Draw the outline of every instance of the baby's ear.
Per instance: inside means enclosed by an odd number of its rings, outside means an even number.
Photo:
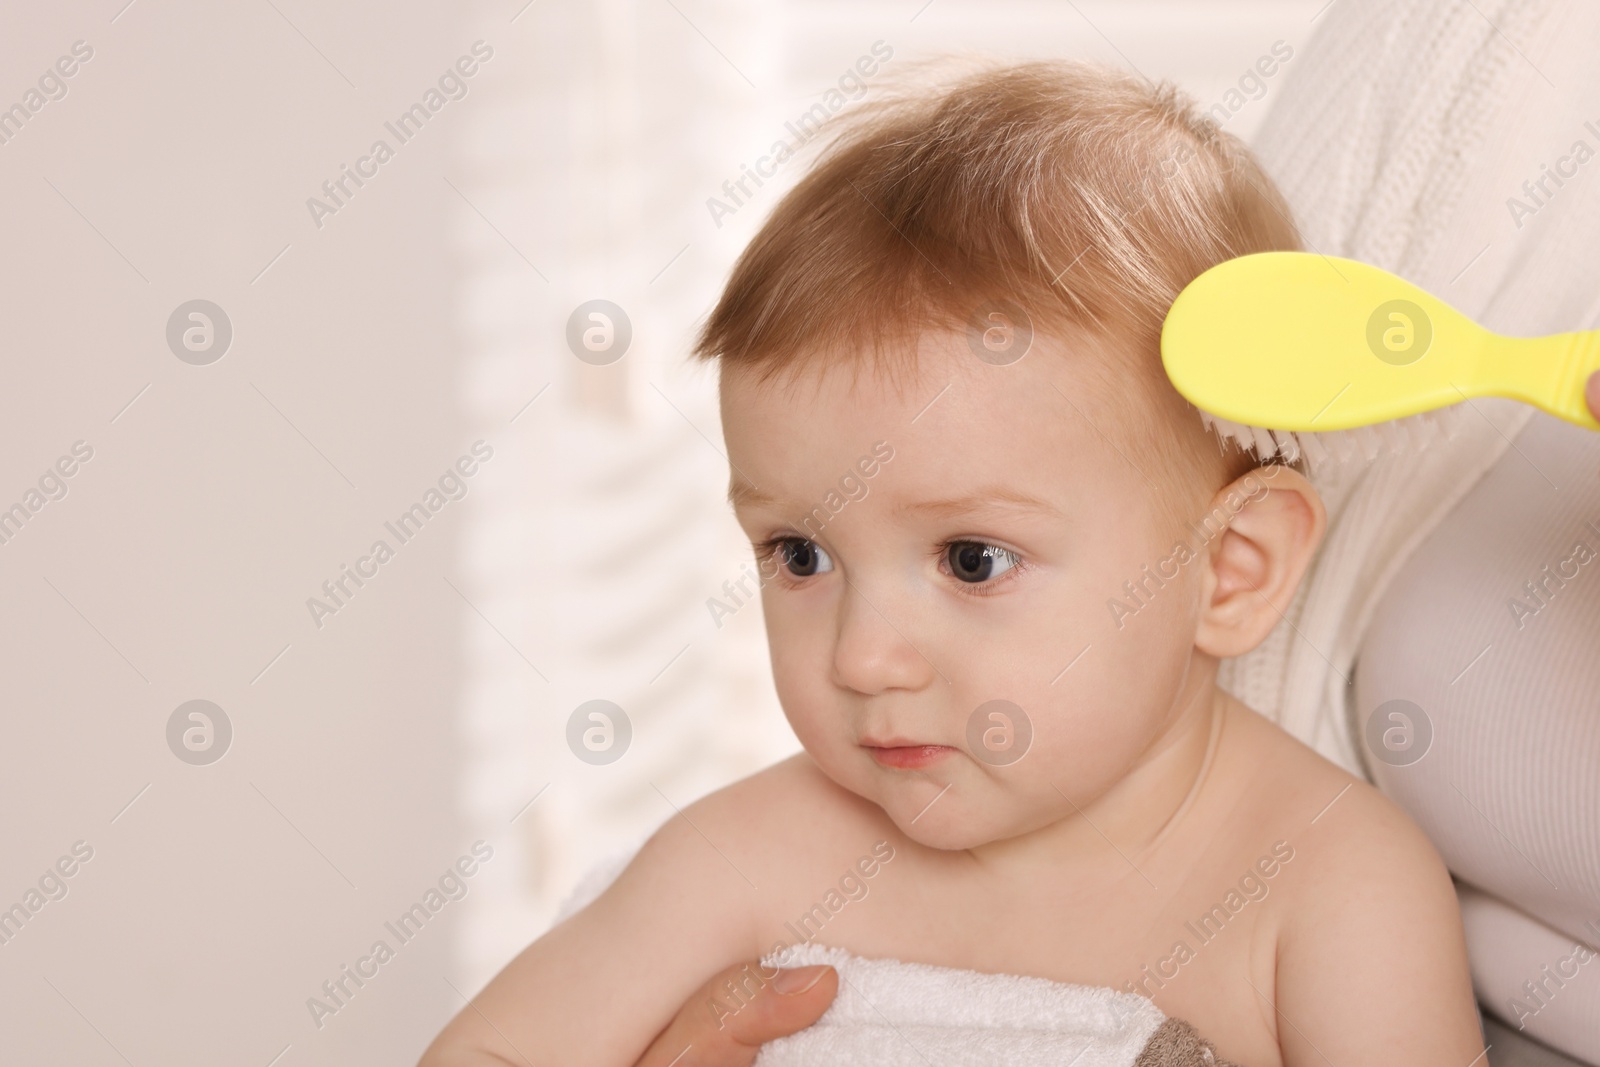
[[[1195,647],[1218,658],[1239,655],[1255,647],[1279,621],[1293,599],[1299,583],[1326,529],[1326,511],[1319,495],[1302,474],[1289,466],[1269,465],[1252,470],[1221,489],[1212,500],[1210,512],[1198,528],[1222,531],[1213,535],[1203,551],[1207,561]]]

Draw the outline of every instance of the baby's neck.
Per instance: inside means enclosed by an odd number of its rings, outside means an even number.
[[[1072,796],[1066,783],[1061,783],[1064,812],[1060,819],[1017,837],[973,847],[967,851],[982,865],[1002,869],[1023,866],[1036,870],[1042,865],[1079,870],[1107,863],[1121,871],[1158,850],[1205,791],[1235,701],[1215,684],[1215,661],[1208,662],[1204,671],[1197,663],[1175,703],[1167,726],[1126,775],[1102,795],[1087,800]],[[1108,857],[1107,843],[1115,849]]]

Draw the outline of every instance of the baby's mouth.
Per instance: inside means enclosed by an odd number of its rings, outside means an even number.
[[[886,743],[863,743],[863,747],[879,765],[892,769],[914,770],[924,768],[958,751],[953,747],[941,745],[911,744],[895,741]]]

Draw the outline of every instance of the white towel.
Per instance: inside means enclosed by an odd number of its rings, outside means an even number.
[[[762,1046],[755,1067],[928,1067],[993,1067],[999,1063],[1019,1067],[1123,1067],[1221,1063],[1190,1027],[1169,1018],[1148,998],[1107,988],[1058,983],[1039,978],[1003,975],[856,957],[840,949],[805,942],[762,962],[766,967],[832,964],[841,976],[837,998],[816,1025]]]

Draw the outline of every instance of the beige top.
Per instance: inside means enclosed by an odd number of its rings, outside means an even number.
[[[1447,409],[1456,435],[1417,454],[1387,455],[1360,469],[1313,476],[1329,508],[1329,534],[1286,618],[1257,650],[1224,664],[1219,681],[1241,699],[1347,769],[1373,777],[1429,831],[1456,873],[1503,896],[1512,908],[1463,897],[1476,986],[1482,1003],[1528,1033],[1600,1063],[1592,1014],[1584,1016],[1577,987],[1600,970],[1591,960],[1532,1017],[1515,1016],[1507,1002],[1546,963],[1558,971],[1590,919],[1597,919],[1594,670],[1581,602],[1586,566],[1564,602],[1558,597],[1528,620],[1520,644],[1493,648],[1451,687],[1489,632],[1505,600],[1568,551],[1548,559],[1550,537],[1579,537],[1577,517],[1599,519],[1591,494],[1600,463],[1573,458],[1554,492],[1510,447],[1535,410],[1507,400],[1485,399]],[[1410,279],[1492,328],[1513,335],[1600,327],[1600,159],[1558,185],[1547,172],[1558,167],[1572,174],[1575,143],[1600,151],[1600,6],[1578,0],[1339,0],[1319,15],[1311,42],[1297,46],[1286,77],[1254,147],[1283,189],[1311,250],[1365,260]],[[1363,739],[1368,700],[1405,697],[1428,707],[1436,749],[1403,773],[1371,756]],[[1440,605],[1465,595],[1497,603],[1478,619],[1486,636],[1459,661],[1435,643],[1479,634]],[[1581,432],[1560,437],[1561,426],[1535,426],[1524,449],[1549,445],[1543,466],[1553,466],[1561,447],[1594,448]],[[1495,547],[1516,528],[1541,537],[1508,558]],[[1588,1038],[1564,1037],[1557,1022],[1567,1012]]]

